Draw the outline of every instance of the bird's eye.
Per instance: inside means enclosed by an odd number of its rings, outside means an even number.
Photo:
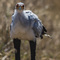
[[[17,3],[16,5],[17,9],[19,6]]]
[[[21,6],[24,7],[24,6],[25,5]]]
[[[22,7],[22,9],[24,9],[24,5],[20,7]]]

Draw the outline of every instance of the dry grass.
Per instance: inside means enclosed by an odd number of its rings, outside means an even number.
[[[60,0],[31,0],[33,1],[29,0],[23,0],[24,4],[25,2],[26,9],[30,9],[31,10],[38,15],[40,19],[41,19],[43,24],[44,24],[48,31],[48,34],[52,35],[53,39],[53,40],[50,39],[46,37],[45,36],[43,40],[38,39],[37,41],[36,56],[36,60],[60,60]],[[11,41],[9,33],[9,28],[11,21],[11,17],[13,13],[14,9],[14,4],[15,6],[16,2],[15,0],[1,0],[0,3],[0,59],[6,55],[7,53],[13,49],[13,43]],[[21,60],[30,60],[30,50],[28,41],[22,41],[21,48]],[[9,60],[14,60],[14,52],[13,52],[5,59],[7,60],[11,59]],[[20,0],[16,1],[19,2],[19,1]]]

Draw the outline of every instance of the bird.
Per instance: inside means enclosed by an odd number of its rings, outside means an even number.
[[[20,2],[16,4],[15,7],[14,14],[12,16],[12,21],[10,27],[10,36],[13,40],[14,48],[15,48],[17,52],[15,52],[15,60],[20,60],[20,50],[21,40],[28,40],[30,45],[31,56],[31,60],[35,60],[36,52],[36,43],[37,39],[35,38],[39,38],[43,39],[43,35],[47,33],[47,31],[43,24],[42,23],[42,22],[35,13],[34,13],[30,10],[25,10],[25,4],[22,2]]]

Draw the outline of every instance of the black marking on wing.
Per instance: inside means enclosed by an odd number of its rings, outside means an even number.
[[[47,33],[47,31],[45,27],[43,26],[42,32],[40,36],[41,38],[42,39],[43,39],[43,35]]]
[[[39,37],[39,32],[37,26],[38,28],[38,23],[39,22],[35,21],[32,29],[33,29],[34,33],[35,33],[35,37]]]

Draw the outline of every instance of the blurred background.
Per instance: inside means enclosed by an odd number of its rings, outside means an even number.
[[[51,39],[47,37],[45,37],[41,40],[42,39],[37,39],[36,54],[36,60],[60,60],[60,0],[22,0],[23,3],[25,3],[25,9],[31,10],[36,14],[37,14],[40,19],[41,19],[43,24],[46,28],[48,32],[47,33],[51,35],[53,38],[54,39]],[[0,60],[14,60],[14,55],[13,42],[11,41],[13,41],[10,37],[10,32],[9,34],[10,29],[10,27],[9,29],[12,19],[11,17],[14,11],[15,5],[17,2],[20,2],[20,0],[0,0]],[[30,60],[31,58],[30,57],[30,53],[29,42],[27,41],[22,41],[21,46],[21,60]]]

